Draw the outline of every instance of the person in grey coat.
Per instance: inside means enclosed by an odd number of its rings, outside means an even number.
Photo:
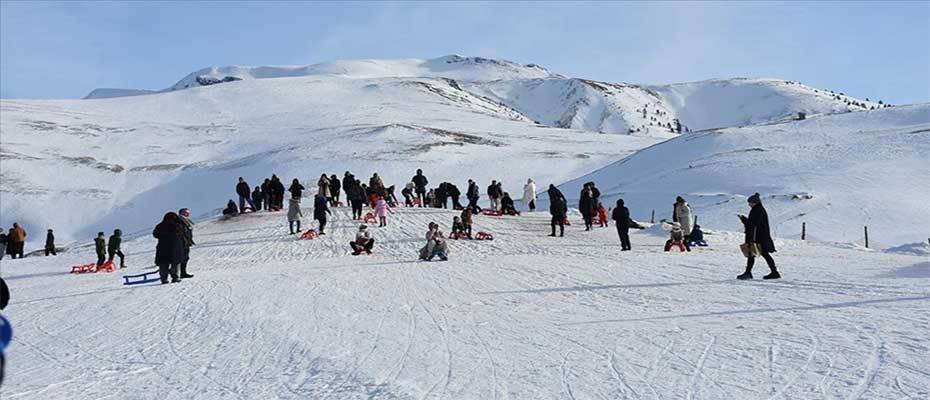
[[[289,224],[290,234],[301,233],[301,221],[302,213],[300,207],[300,198],[292,197],[289,201],[289,206],[287,216]],[[296,223],[296,233],[294,228]]]
[[[190,256],[190,248],[196,244],[193,239],[193,229],[194,223],[190,218],[190,210],[187,208],[181,208],[178,214],[180,223],[182,227],[183,236],[182,247],[183,252],[181,261],[179,265],[180,278],[193,278],[192,274],[188,273],[187,269]]]

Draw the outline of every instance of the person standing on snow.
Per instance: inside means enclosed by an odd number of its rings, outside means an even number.
[[[6,255],[8,246],[8,237],[6,233],[0,228],[0,260],[2,260],[5,255]]]
[[[690,239],[691,232],[695,223],[692,209],[688,203],[681,196],[677,196],[674,208],[674,216],[676,219],[672,222],[679,222],[685,241],[689,241]]]
[[[262,209],[267,211],[271,209],[272,202],[271,195],[271,179],[266,178],[260,187],[263,201],[263,206],[265,207]]]
[[[499,210],[500,206],[499,199],[502,193],[500,192],[498,184],[496,180],[492,180],[491,184],[487,188],[487,194],[489,198],[490,204],[490,208],[494,210]]]
[[[324,196],[328,202],[331,198],[330,183],[329,179],[326,174],[322,174],[318,182],[318,194]]]
[[[256,208],[256,211],[260,210],[264,210],[263,206],[267,206],[264,203],[265,196],[261,190],[262,189],[257,185],[252,193],[252,198]]]
[[[294,178],[288,190],[291,194],[293,199],[294,198],[300,199],[302,196],[302,192],[305,188],[299,181],[297,178]]]
[[[327,214],[331,215],[332,214],[328,207],[328,201],[326,196],[322,192],[317,194],[317,196],[314,201],[314,219],[319,220],[319,224],[318,235],[325,235],[325,226],[327,222]]]
[[[346,171],[342,180],[342,190],[344,190],[346,195],[347,203],[351,201],[351,191],[352,187],[356,182],[355,176],[348,171]]]
[[[330,177],[332,197],[331,206],[336,207],[340,200],[341,188],[341,184],[337,176],[334,174]]]
[[[424,199],[425,195],[427,192],[426,188],[428,184],[428,180],[423,174],[422,169],[417,169],[416,174],[411,180],[414,183],[416,196],[420,202],[420,207],[425,207],[426,199]]]
[[[551,227],[552,231],[549,236],[556,237],[555,228],[557,224],[560,229],[560,237],[564,237],[564,224],[567,214],[567,202],[563,194],[551,183],[547,192],[550,201]]]
[[[580,194],[579,205],[579,210],[583,217],[585,225],[585,231],[590,231],[593,226],[593,217],[597,214],[596,206],[596,202],[593,196],[593,192],[590,186],[590,184],[586,183],[583,188]]]
[[[178,215],[173,212],[167,212],[163,218],[163,221],[155,227],[152,234],[157,240],[155,255],[155,263],[159,268],[159,273],[161,284],[167,284],[169,275],[173,284],[181,281],[178,272],[179,265],[183,257],[183,228],[179,219]]]
[[[376,214],[379,219],[379,227],[386,227],[386,219],[388,214],[391,210],[387,202],[383,197],[379,197],[374,208]]]
[[[96,265],[98,269],[105,263],[106,259],[106,241],[104,232],[98,232],[98,234],[94,241],[95,243],[95,249],[98,259]]]
[[[107,262],[112,262],[117,255],[120,259],[120,268],[126,268],[124,255],[121,249],[121,239],[122,231],[119,229],[115,229],[113,233],[109,238],[107,244],[107,253],[108,255]]]
[[[370,255],[374,244],[374,239],[372,239],[366,225],[362,223],[359,227],[355,240],[350,242],[350,246],[353,251],[352,255],[359,255],[363,251]]]
[[[57,256],[55,245],[55,238],[52,229],[48,229],[47,234],[45,246],[44,251],[45,249],[45,256],[49,256],[49,254]]]
[[[20,258],[21,260],[24,256],[24,244],[27,233],[18,223],[14,223],[8,234],[8,252],[11,256],[12,259]]]
[[[301,233],[301,221],[302,213],[300,209],[300,197],[292,197],[289,201],[289,206],[287,216],[288,221],[289,225],[290,234]],[[294,228],[296,222],[296,233]]]
[[[275,210],[279,210],[283,208],[283,198],[285,189],[283,184],[277,176],[273,174],[271,180],[270,186],[273,199],[272,204],[274,207],[271,209]]]
[[[745,272],[737,277],[737,279],[744,280],[754,279],[751,273],[757,255],[761,255],[765,260],[771,272],[762,279],[779,279],[780,275],[770,254],[776,252],[775,246],[771,234],[767,212],[761,202],[761,198],[758,192],[746,199],[751,209],[748,217],[743,215],[738,215],[745,228],[745,243],[749,248]]]
[[[523,196],[522,200],[527,206],[529,211],[532,212],[536,210],[535,202],[537,195],[535,182],[530,177],[525,185],[523,189]]]
[[[480,213],[481,209],[477,204],[480,198],[480,192],[479,188],[475,182],[471,178],[468,181],[468,186],[466,194],[466,198],[469,200],[468,208],[472,210],[472,213]]]
[[[255,208],[253,201],[252,203],[250,185],[241,177],[238,178],[238,183],[236,187],[236,192],[239,197],[239,212],[244,214],[245,210],[245,205],[247,202],[254,212]]]
[[[194,277],[187,270],[190,257],[190,248],[196,244],[193,239],[193,229],[194,223],[190,218],[190,210],[187,208],[181,208],[178,213],[178,221],[181,228],[182,234],[181,248],[182,252],[179,267],[180,278],[186,279]]]
[[[365,190],[362,186],[359,180],[355,180],[350,186],[347,195],[347,200],[351,203],[353,219],[357,220],[362,218],[363,207],[365,200]]]
[[[615,207],[612,213],[612,218],[616,223],[616,227],[621,244],[621,251],[627,251],[631,250],[631,246],[629,237],[630,219],[630,214],[628,208],[624,206],[624,199],[618,199]]]

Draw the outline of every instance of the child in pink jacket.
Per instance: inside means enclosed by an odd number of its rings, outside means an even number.
[[[379,197],[375,205],[375,212],[379,219],[379,227],[386,227],[386,218],[388,213],[391,212],[390,208],[388,204],[384,199]]]

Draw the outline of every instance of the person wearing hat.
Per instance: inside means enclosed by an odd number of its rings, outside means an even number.
[[[630,219],[629,209],[625,207],[623,198],[616,201],[616,206],[612,213],[612,218],[616,223],[616,227],[621,244],[621,251],[627,251],[631,250],[631,246],[629,237]]]
[[[121,250],[122,232],[120,229],[115,229],[112,235],[109,237],[107,245],[108,262],[112,262],[117,255],[120,259],[120,269],[126,268],[125,261],[125,256]]]
[[[745,243],[750,250],[747,253],[747,265],[744,273],[736,277],[740,280],[746,280],[753,279],[751,272],[757,255],[763,257],[770,269],[770,273],[762,278],[765,279],[779,279],[780,275],[770,254],[776,252],[773,240],[771,236],[769,222],[766,210],[763,206],[761,200],[759,193],[756,193],[749,197],[747,201],[751,209],[748,217],[743,215],[738,215],[745,228]]]
[[[96,265],[98,268],[104,264],[106,260],[106,241],[104,232],[99,232],[95,240],[95,248],[96,254],[98,258]]]
[[[366,224],[360,224],[355,240],[350,242],[350,246],[353,250],[352,255],[360,255],[363,251],[370,255],[372,252],[374,241],[371,237]]]

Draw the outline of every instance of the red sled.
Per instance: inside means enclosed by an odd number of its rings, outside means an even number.
[[[470,239],[466,233],[452,233],[454,234],[450,234],[449,239],[457,240],[466,239]]]
[[[475,239],[478,240],[493,240],[493,235],[487,232],[485,232],[481,231],[476,234]]]
[[[503,214],[501,211],[493,209],[483,209],[481,214],[488,216],[502,216]]]
[[[563,222],[563,224],[569,226],[571,225],[570,220],[566,217]]]
[[[86,264],[74,266],[73,265],[70,273],[74,274],[87,273],[91,273],[96,272],[96,264],[92,263],[90,264]]]
[[[318,237],[318,235],[314,229],[309,229],[301,235],[298,239],[299,240],[310,240],[314,239]]]
[[[412,201],[413,206],[420,206],[421,202],[419,198],[418,197],[414,197]]]
[[[368,212],[365,216],[364,218],[364,222],[367,223],[376,223],[378,222],[375,216],[372,212]]]

